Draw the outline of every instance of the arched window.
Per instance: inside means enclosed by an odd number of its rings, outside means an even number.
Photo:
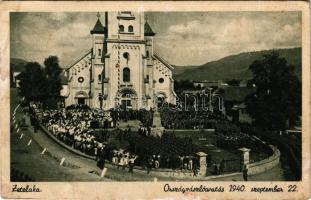
[[[101,49],[98,49],[98,56],[101,56]]]
[[[146,53],[146,57],[149,58],[149,51],[147,49]]]
[[[128,27],[128,32],[131,32],[132,34],[133,30],[133,26],[131,25],[129,26]]]
[[[102,78],[101,74],[99,74],[98,77],[98,82],[101,82]]]
[[[124,68],[123,71],[123,82],[130,82],[130,69],[128,68]]]
[[[124,32],[124,26],[123,25],[119,25],[119,32]]]

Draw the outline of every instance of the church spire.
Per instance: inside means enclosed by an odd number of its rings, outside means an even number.
[[[97,15],[97,19],[98,18],[96,23],[92,30],[91,29],[91,34],[99,34],[103,33],[104,35],[105,31],[105,28],[102,24],[100,20],[100,15],[98,11]]]
[[[145,36],[153,36],[156,34],[154,32],[147,21],[146,21],[144,25],[144,32]]]

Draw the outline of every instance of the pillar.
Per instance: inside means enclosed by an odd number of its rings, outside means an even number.
[[[207,168],[207,156],[209,155],[203,152],[199,152],[195,154],[199,157],[198,158],[200,169],[198,174],[201,176],[206,176]]]
[[[244,165],[250,164],[249,163],[249,153],[251,150],[247,148],[243,147],[243,148],[238,149],[241,153],[241,167],[240,169],[242,170]]]

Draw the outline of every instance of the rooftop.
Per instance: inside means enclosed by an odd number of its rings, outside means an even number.
[[[97,21],[95,25],[91,31],[91,34],[104,34],[106,31],[106,29],[102,24],[100,20],[101,19],[97,19]]]
[[[154,36],[155,34],[148,23],[149,22],[145,22],[144,28],[145,36]]]

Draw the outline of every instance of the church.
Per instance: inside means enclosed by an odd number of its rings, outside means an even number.
[[[64,73],[68,81],[63,89],[62,94],[65,98],[65,105],[80,104],[87,105],[92,108],[98,108],[106,110],[113,108],[133,109],[135,110],[143,108],[148,110],[155,107],[158,102],[166,102],[172,104],[176,104],[176,95],[174,91],[174,81],[172,77],[172,73],[173,67],[158,54],[153,48],[155,34],[145,18],[143,12],[133,12],[125,11],[123,12],[106,12],[103,20],[101,22],[101,15],[97,14],[97,21],[90,33],[92,40],[91,49],[75,61],[65,69]]]

